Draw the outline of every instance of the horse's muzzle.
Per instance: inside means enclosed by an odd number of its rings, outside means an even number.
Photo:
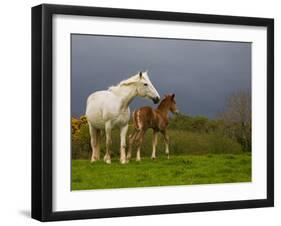
[[[152,99],[155,105],[156,104],[160,101],[160,98],[158,97],[156,97]]]

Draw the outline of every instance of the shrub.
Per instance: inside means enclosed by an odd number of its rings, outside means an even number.
[[[168,129],[168,134],[170,138],[170,155],[185,154],[193,154],[226,153],[240,153],[242,149],[241,145],[235,141],[227,137],[222,136],[218,133],[201,133],[188,131],[186,130],[174,129],[170,128],[172,129]],[[87,123],[82,123],[79,130],[77,130],[75,134],[72,135],[72,159],[89,159],[91,154],[90,139]],[[145,136],[141,152],[141,156],[151,156],[152,148],[152,130],[148,130]],[[119,130],[115,128],[112,132],[112,156],[115,157],[119,156],[120,138]],[[158,139],[157,154],[162,156],[165,155],[164,149],[165,151],[164,141],[160,133]],[[102,131],[101,152],[101,156],[103,156],[105,151],[105,135]],[[133,129],[130,123],[129,128],[128,135],[132,133]],[[134,146],[133,151],[133,158],[136,152],[136,148]]]

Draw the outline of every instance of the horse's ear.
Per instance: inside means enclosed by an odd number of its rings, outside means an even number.
[[[171,97],[173,100],[175,96],[174,92],[171,96]]]
[[[139,75],[140,78],[142,78],[142,72],[140,72]]]

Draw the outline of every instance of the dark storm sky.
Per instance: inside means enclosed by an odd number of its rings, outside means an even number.
[[[250,90],[251,84],[251,43],[186,40],[142,38],[119,37],[109,36],[76,35],[72,35],[72,115],[78,117],[85,114],[86,100],[89,95],[98,90],[102,90],[106,89],[110,86],[116,84],[141,70],[148,70],[152,82],[162,97],[166,93],[175,93],[178,107],[180,111],[188,115],[202,115],[213,118],[222,109],[225,104],[226,97],[237,90]],[[130,106],[131,110],[144,105],[149,105],[154,106],[152,101],[137,97]]]

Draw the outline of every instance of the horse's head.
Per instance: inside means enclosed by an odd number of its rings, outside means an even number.
[[[136,83],[137,90],[137,94],[142,97],[146,97],[150,99],[152,99],[155,104],[159,102],[160,98],[160,96],[156,89],[153,85],[150,80],[147,72],[140,72],[138,75],[138,79]]]
[[[175,98],[175,94],[167,94],[169,95],[165,95],[164,100],[166,105],[172,113],[179,113],[179,111],[176,104]]]

